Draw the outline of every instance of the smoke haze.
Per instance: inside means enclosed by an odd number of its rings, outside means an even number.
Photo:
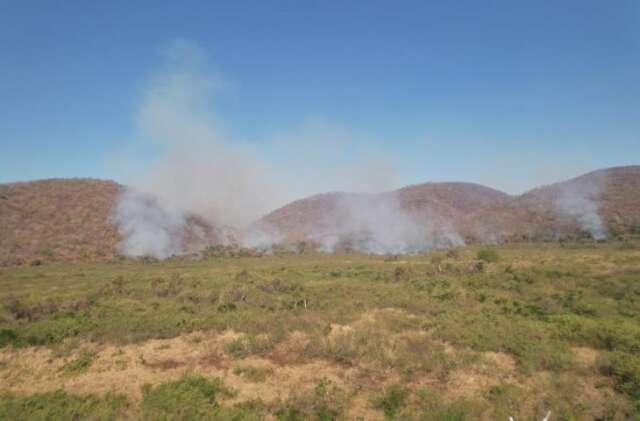
[[[377,147],[372,139],[340,126],[318,119],[304,121],[298,127],[261,139],[246,140],[233,134],[216,109],[217,96],[225,87],[225,81],[208,70],[207,56],[197,46],[181,41],[172,43],[164,52],[163,65],[150,78],[142,92],[135,116],[135,139],[159,152],[156,160],[127,182],[130,187],[121,196],[112,217],[122,238],[118,251],[126,255],[137,256],[148,255],[160,258],[196,250],[214,244],[239,243],[244,246],[266,248],[283,240],[283,233],[268,224],[251,224],[265,214],[295,199],[326,191],[353,191],[363,193],[387,191],[396,186],[399,164],[393,154]],[[403,210],[395,194],[386,193],[374,195],[340,194],[333,214],[322,215],[311,236],[327,252],[346,245],[351,249],[371,253],[408,253],[431,248],[464,245],[462,237],[444,215],[431,215],[425,210],[420,216]],[[579,186],[565,189],[555,201],[556,212],[574,220],[595,238],[603,238],[606,233],[593,198],[598,192],[598,186]],[[481,237],[496,241],[497,233],[483,232]]]
[[[263,215],[295,198],[327,190],[346,189],[358,191],[380,191],[391,187],[395,176],[393,159],[378,152],[367,142],[347,130],[320,120],[308,121],[289,133],[281,133],[263,141],[250,143],[232,136],[215,110],[216,94],[225,87],[222,79],[206,72],[207,56],[196,46],[182,40],[171,44],[164,52],[164,62],[160,70],[151,77],[141,97],[136,116],[136,138],[157,148],[161,155],[141,176],[126,182],[133,187],[122,195],[114,215],[114,220],[123,239],[119,250],[126,255],[148,255],[162,257],[183,252],[182,240],[178,234],[184,227],[186,215],[198,215],[214,226],[243,228]],[[254,230],[238,238],[249,246],[277,242],[278,234],[268,227],[261,232]],[[154,206],[149,206],[149,197],[154,197]]]
[[[599,176],[596,180],[593,179],[589,182],[576,181],[576,182],[563,185],[555,201],[556,208],[562,214],[574,220],[582,230],[591,234],[594,239],[603,239],[607,237],[607,232],[605,228],[601,217],[599,214],[598,204],[595,199],[599,196],[604,189],[606,180]]]
[[[321,220],[320,227],[311,237],[321,245],[322,250],[332,252],[342,247],[347,247],[357,251],[374,254],[398,254],[413,253],[436,247],[447,247],[463,245],[464,241],[452,227],[445,223],[434,224],[434,218],[419,217],[403,209],[396,193],[392,192],[373,196],[369,195],[345,194],[338,196],[335,206],[335,213]]]

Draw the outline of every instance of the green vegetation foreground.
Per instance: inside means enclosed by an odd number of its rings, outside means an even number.
[[[142,259],[95,263],[54,264],[0,268],[0,419],[276,419],[280,420],[387,419],[459,420],[470,419],[541,419],[550,410],[552,419],[640,419],[640,242],[629,240],[612,242],[521,244],[487,248],[469,247],[414,256],[327,255],[313,252],[239,257],[179,258],[158,262]]]

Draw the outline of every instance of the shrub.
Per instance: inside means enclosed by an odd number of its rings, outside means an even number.
[[[344,392],[329,381],[323,378],[314,389],[295,394],[278,409],[275,414],[279,421],[300,421],[314,419],[320,421],[327,421],[340,419],[344,409]]]
[[[623,352],[612,352],[609,357],[599,362],[601,372],[611,377],[615,380],[617,390],[628,395],[636,400],[640,400],[640,358],[639,356]]]
[[[208,379],[202,376],[186,376],[180,379],[161,384],[154,388],[149,385],[143,386],[143,399],[141,405],[141,411],[143,419],[183,419],[187,420],[228,419],[221,414],[222,410],[219,405],[218,398],[233,397],[233,392],[224,386],[222,379],[218,378]]]
[[[391,384],[385,388],[384,392],[380,395],[376,396],[372,399],[372,405],[375,409],[382,410],[387,418],[394,418],[405,404],[406,401],[409,395],[409,390],[401,385],[395,384]]]
[[[490,263],[495,262],[499,260],[499,256],[496,250],[487,248],[483,248],[485,249],[480,249],[477,253],[477,259],[483,261]]]
[[[18,335],[15,330],[11,329],[0,329],[0,348],[2,348],[11,344],[15,344],[16,343],[18,339]]]

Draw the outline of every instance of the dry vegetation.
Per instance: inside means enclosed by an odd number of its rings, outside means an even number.
[[[89,179],[52,179],[47,180],[0,185],[0,264],[17,264],[24,263],[37,264],[41,261],[97,258],[102,259],[112,257],[119,239],[116,227],[107,222],[121,186],[113,182]]]
[[[356,254],[280,253],[266,256],[213,253],[199,261],[180,257],[163,261],[116,259],[105,262],[79,262],[0,268],[0,419],[276,419],[280,420],[389,419],[455,420],[540,419],[551,409],[552,419],[636,419],[640,406],[640,241],[632,239],[626,241],[530,244],[485,248],[469,247],[414,256],[369,256]]]

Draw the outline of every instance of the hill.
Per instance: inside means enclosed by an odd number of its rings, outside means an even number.
[[[165,242],[173,253],[194,251],[221,242],[221,231],[210,224],[203,218],[194,214],[181,215],[180,222],[169,227],[161,225],[167,210],[152,196],[132,192],[116,182],[96,179],[50,179],[36,181],[12,183],[0,185],[0,264],[12,264],[28,262],[35,264],[44,260],[111,259],[125,247],[135,253],[141,249],[147,250],[150,244],[161,248],[163,244],[163,236],[171,236],[169,240]],[[147,232],[129,236],[128,226],[117,222],[119,204],[125,206],[129,217],[146,219]],[[123,233],[128,241],[123,241]]]
[[[466,214],[476,209],[483,209],[505,203],[510,198],[507,194],[477,184],[452,182],[454,183],[428,183],[406,187],[398,190],[379,194],[327,193],[296,201],[272,212],[256,223],[251,229],[265,230],[278,233],[280,240],[285,242],[308,241],[319,243],[325,250],[343,246],[370,252],[404,252],[432,246],[445,246],[462,244],[463,240],[456,232],[456,226],[461,225]]]
[[[202,216],[182,213],[175,219],[157,198],[142,194],[125,195],[131,191],[112,181],[89,179],[53,179],[0,185],[0,263],[8,264],[40,260],[107,259],[123,251],[136,255],[150,254],[159,257],[200,250],[212,245],[225,244],[234,238],[244,246],[259,246],[274,243],[296,243],[302,241],[313,243],[328,251],[338,248],[347,248],[376,253],[400,253],[435,247],[444,247],[466,243],[491,243],[509,241],[549,240],[585,236],[597,237],[640,232],[640,165],[600,170],[514,196],[477,184],[453,182],[419,184],[380,194],[363,194],[339,192],[321,194],[295,201],[271,212],[243,231],[217,226]],[[129,222],[136,218],[135,230],[130,229]],[[127,216],[117,219],[118,212],[125,210]]]
[[[482,227],[504,240],[546,240],[589,235],[597,238],[640,232],[640,166],[626,166],[598,170],[564,181],[533,189],[521,195],[510,198],[508,201],[481,209],[468,215],[465,222],[467,227]]]
[[[119,238],[116,227],[108,223],[110,212],[122,187],[115,182],[90,179],[50,179],[30,182],[22,182],[0,185],[0,262],[19,262],[26,259],[67,259],[81,257],[105,257],[112,256]]]
[[[480,185],[468,183],[425,183],[375,195],[362,195],[343,193],[322,194],[293,202],[266,215],[254,227],[278,233],[284,241],[321,241],[327,237],[333,238],[335,243],[352,243],[354,238],[363,238],[362,230],[374,235],[387,235],[388,228],[396,231],[391,236],[392,250],[398,244],[398,237],[415,235],[415,227],[430,227],[418,234],[430,236],[434,245],[456,244],[463,241],[467,243],[557,239],[565,237],[590,236],[600,238],[609,234],[615,235],[638,231],[640,226],[640,165],[599,170],[562,182],[537,188],[518,196],[514,196]],[[397,229],[398,220],[404,220],[413,226],[404,232]],[[415,241],[409,238],[405,245],[409,248]],[[351,224],[354,220],[366,223]]]

